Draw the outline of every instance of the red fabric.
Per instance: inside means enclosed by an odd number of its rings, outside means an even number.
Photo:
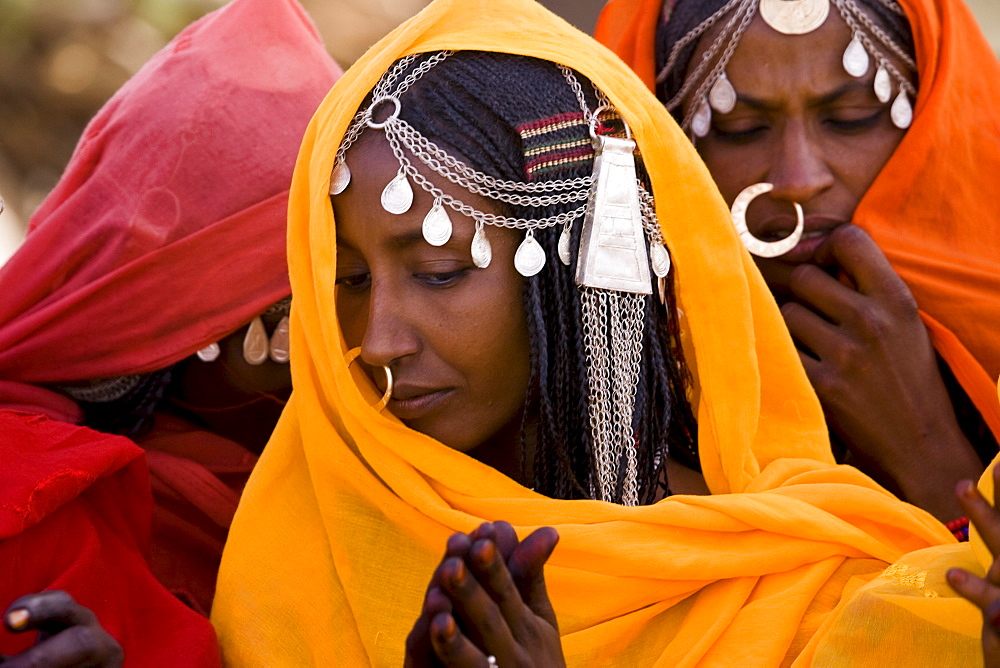
[[[221,663],[213,630],[207,620],[172,595],[150,573],[146,559],[150,537],[151,500],[142,450],[126,439],[39,416],[0,410],[0,457],[4,465],[0,495],[0,592],[4,607],[19,596],[44,590],[62,589],[96,613],[103,627],[125,648],[127,666],[217,666]],[[34,633],[11,634],[0,628],[0,654],[16,654],[34,643]]]
[[[174,416],[158,414],[154,431],[138,441],[146,449],[154,500],[153,539],[150,565],[158,580],[179,598],[207,616],[211,607],[219,564],[227,534],[241,494],[257,457],[238,444],[192,425]]]
[[[188,27],[136,74],[100,111],[86,129],[62,179],[31,220],[25,243],[0,271],[0,407],[43,414],[61,422],[41,420],[0,425],[0,490],[7,513],[4,517],[1,608],[20,595],[48,587],[67,587],[120,639],[132,664],[197,664],[211,634],[208,622],[183,606],[155,580],[141,554],[150,550],[150,492],[141,451],[126,441],[65,424],[82,419],[77,405],[44,385],[162,369],[230,333],[289,292],[285,251],[285,223],[288,189],[302,134],[313,112],[341,72],[325,50],[313,25],[295,0],[236,0]],[[196,608],[207,609],[226,532],[254,456],[235,443],[157,417],[154,432],[146,439],[156,503],[151,554],[153,571]]]
[[[913,31],[920,83],[912,126],[855,211],[854,222],[869,231],[915,297],[933,343],[984,418],[994,435],[1000,440],[1000,409],[996,389],[1000,368],[1000,124],[1000,63],[962,0],[899,0]],[[652,90],[656,20],[662,0],[610,0],[601,13],[595,35],[638,72]]]

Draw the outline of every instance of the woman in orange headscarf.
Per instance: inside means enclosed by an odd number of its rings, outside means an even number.
[[[286,360],[262,347],[253,366],[244,359],[243,340],[264,342],[278,327],[289,292],[285,254],[285,212],[295,152],[310,114],[339,73],[305,13],[294,0],[237,0],[188,27],[138,72],[99,112],[87,128],[60,182],[33,217],[24,244],[0,270],[0,535],[0,607],[42,590],[64,590],[92,611],[137,665],[151,665],[168,656],[182,663],[218,662],[208,615],[222,548],[242,488],[278,416],[291,384]],[[11,609],[20,631],[46,626],[24,599]],[[0,654],[24,650],[34,638],[0,632]]]
[[[421,612],[442,611],[444,580],[468,582],[466,566],[442,558],[448,536],[505,519],[531,549],[550,550],[554,528],[560,539],[547,563],[545,581],[559,629],[531,624],[570,665],[807,664],[852,592],[882,576],[899,557],[924,547],[956,545],[950,533],[927,513],[897,499],[854,468],[834,464],[821,411],[772,298],[732,227],[728,211],[694,149],[639,79],[609,53],[530,0],[438,0],[378,44],[338,82],[316,114],[303,142],[290,199],[289,254],[293,292],[291,364],[295,391],[244,493],[224,554],[212,616],[226,661],[233,665],[400,665],[406,657],[418,665],[435,649],[418,636],[438,627]],[[618,259],[598,266],[604,279],[636,272],[635,293],[651,292],[650,275],[664,272],[663,301],[589,283],[594,248]],[[483,633],[455,604],[453,621],[477,643],[477,666],[515,664],[517,654]],[[978,657],[979,615],[966,602],[953,622],[970,630],[957,645],[940,645],[958,659]],[[602,366],[600,331],[618,332],[633,316],[642,321],[642,336],[613,341],[617,365]],[[679,376],[685,392],[674,394],[654,372],[657,355]],[[606,381],[588,373],[597,368],[637,391],[589,395]],[[949,593],[942,580],[925,576],[913,591],[924,597]],[[681,427],[688,406],[697,417],[696,451],[683,455],[693,433]],[[626,374],[636,340],[643,345],[634,386]],[[604,425],[624,404],[642,417]],[[640,160],[639,184],[617,161]],[[592,297],[610,304],[595,320]],[[510,533],[494,523],[497,547]],[[604,441],[623,448],[607,457]],[[656,247],[669,249],[669,268]]]
[[[679,0],[666,4],[659,0],[610,0],[595,33],[639,73],[691,135],[724,196],[746,222],[748,239],[778,240],[796,227],[795,206],[801,205],[804,233],[794,248],[775,257],[758,257],[758,265],[779,302],[808,374],[821,401],[837,445],[847,446],[852,460],[891,489],[961,530],[962,519],[952,493],[958,479],[976,476],[997,452],[1000,412],[995,389],[1000,369],[1000,224],[995,203],[1000,194],[1000,127],[995,110],[1000,101],[1000,65],[962,0],[836,1],[795,0],[780,5],[829,10],[810,25],[790,26],[768,14],[774,3],[755,0]],[[748,188],[757,181],[772,186],[745,212]]]

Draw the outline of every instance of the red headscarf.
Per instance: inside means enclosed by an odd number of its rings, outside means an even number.
[[[0,407],[14,407],[76,422],[80,415],[71,401],[36,386],[151,371],[166,367],[240,327],[272,303],[290,294],[285,253],[285,219],[288,188],[300,139],[312,113],[341,71],[327,54],[312,24],[295,0],[239,0],[189,26],[116,93],[87,127],[62,179],[31,220],[25,242],[0,271]]]
[[[327,54],[313,25],[295,0],[236,0],[185,29],[106,104],[86,129],[61,181],[32,218],[25,243],[0,271],[0,493],[0,560],[13,579],[0,579],[0,610],[21,594],[62,587],[95,612],[138,666],[186,657],[193,663],[219,661],[210,625],[156,582],[147,563],[151,548],[154,572],[174,590],[183,589],[189,602],[207,613],[221,549],[241,488],[256,458],[237,444],[162,415],[145,441],[156,502],[152,533],[150,487],[142,451],[127,440],[68,424],[82,419],[78,405],[45,385],[160,370],[235,330],[290,291],[285,250],[287,193],[301,137],[313,112],[341,72]],[[0,632],[0,653],[15,651],[30,639]]]
[[[869,232],[912,291],[937,352],[945,359],[995,435],[1000,439],[1000,409],[996,389],[1000,368],[1000,115],[1000,64],[970,11],[961,0],[899,0],[910,22],[915,42],[919,82],[913,125],[856,209],[854,222]],[[610,0],[601,14],[594,34],[636,70],[652,90],[655,77],[655,33],[663,0]]]

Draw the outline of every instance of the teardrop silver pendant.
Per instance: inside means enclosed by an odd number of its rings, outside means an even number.
[[[699,138],[706,136],[710,130],[711,124],[711,108],[707,100],[703,98],[699,103],[691,122],[691,129],[695,136]]]
[[[867,73],[870,63],[870,58],[862,43],[859,39],[857,35],[855,35],[845,51],[843,57],[843,65],[846,72],[856,78],[862,77]]]
[[[393,214],[399,215],[408,211],[412,204],[414,195],[412,188],[409,183],[404,171],[401,167],[397,174],[384,189],[381,195],[381,204],[386,211]]]
[[[476,227],[476,231],[471,244],[471,252],[473,263],[480,268],[486,268],[490,265],[492,258],[492,249],[489,241],[483,228],[483,223],[479,222]]]
[[[197,351],[197,357],[204,362],[211,362],[216,360],[219,356],[221,352],[220,345],[216,342],[214,342]]]
[[[289,325],[289,320],[288,316],[284,316],[279,322],[270,338],[269,353],[271,360],[277,363],[286,363],[290,360],[289,353],[290,346]]]
[[[901,89],[890,109],[890,116],[893,123],[898,129],[906,129],[910,127],[913,119],[913,110],[905,90]]]
[[[433,206],[423,220],[422,229],[422,234],[427,243],[433,246],[441,246],[447,243],[451,237],[453,230],[452,222],[445,208],[440,200],[436,200]]]
[[[710,90],[709,95],[709,102],[712,108],[720,113],[726,114],[733,110],[735,106],[737,98],[736,92],[734,88],[723,71]]]
[[[545,263],[545,254],[543,249],[534,238],[531,230],[529,230],[525,238],[519,246],[515,254],[514,263],[516,269],[523,277],[529,277],[538,273],[543,267]]]
[[[671,260],[668,252],[663,244],[656,242],[652,242],[650,249],[650,259],[652,268],[655,275],[659,278],[663,278],[667,276],[671,267]]]
[[[563,228],[558,241],[558,255],[560,260],[564,265],[569,266],[571,263],[571,224],[566,224]]]
[[[881,103],[886,103],[891,99],[892,93],[892,83],[891,78],[887,70],[880,65],[877,70],[874,81],[874,91],[876,96]]]
[[[345,161],[338,161],[335,166],[331,176],[330,195],[339,195],[346,189],[350,182],[351,178],[351,172]]]
[[[251,323],[248,329],[243,342],[243,357],[248,364],[256,366],[261,364],[268,359],[270,343],[269,338],[264,327],[262,319],[258,316]]]

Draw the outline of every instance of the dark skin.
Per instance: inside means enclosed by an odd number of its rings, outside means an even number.
[[[745,187],[761,181],[774,184],[773,192],[757,198],[748,211],[749,230],[764,241],[786,237],[795,224],[792,202],[800,203],[806,213],[803,240],[786,255],[772,259],[754,258],[779,304],[804,366],[822,404],[832,432],[848,449],[853,461],[887,487],[946,522],[963,514],[952,492],[958,480],[978,477],[983,467],[958,422],[925,326],[920,320],[913,295],[872,239],[852,222],[855,209],[906,132],[891,124],[888,104],[880,103],[872,89],[875,67],[858,80],[845,73],[841,60],[852,34],[837,12],[832,12],[822,27],[805,36],[778,34],[757,16],[748,28],[725,71],[737,92],[737,106],[727,114],[713,113],[713,129],[696,146],[729,204]],[[716,38],[718,27],[706,33],[690,62],[701,62],[702,48]]]
[[[530,372],[528,335],[523,303],[523,279],[513,267],[513,256],[524,233],[490,227],[486,231],[493,247],[493,259],[488,268],[476,268],[469,250],[475,227],[463,217],[452,212],[453,238],[441,247],[430,246],[421,236],[421,224],[434,199],[417,187],[413,207],[402,215],[389,214],[380,205],[381,190],[396,174],[400,165],[379,133],[366,132],[352,148],[347,159],[355,176],[349,188],[332,199],[337,226],[337,311],[347,347],[361,346],[361,360],[379,391],[385,387],[379,366],[390,366],[397,386],[386,409],[412,427],[529,485],[529,476],[521,470],[518,447]],[[455,534],[430,582],[422,611],[407,641],[407,666],[486,666],[489,654],[502,666],[563,666],[557,623],[544,585],[543,568],[558,539],[555,529],[542,527],[520,541],[508,523],[485,524],[470,534]],[[672,461],[667,464],[672,488],[676,493],[708,493],[702,476]],[[432,175],[433,184],[483,211],[499,213],[494,204]]]
[[[4,624],[7,631],[14,633],[38,632],[35,645],[14,656],[0,657],[0,662],[6,667],[14,668],[40,666],[55,668],[75,666],[100,666],[115,667],[123,665],[124,654],[121,647],[100,625],[92,611],[79,605],[64,591],[46,591],[21,597],[10,605],[4,615]]]
[[[215,361],[206,363],[194,356],[185,359],[175,367],[174,379],[166,402],[183,415],[192,416],[213,432],[237,442],[256,454],[262,451],[291,392],[290,365],[266,359],[261,365],[251,365],[243,357],[243,343],[249,324],[219,341],[220,355]],[[266,313],[261,316],[268,336],[272,334],[282,316]]]
[[[982,644],[985,664],[988,668],[1000,668],[1000,512],[985,499],[971,480],[964,480],[956,487],[956,496],[965,514],[980,534],[994,559],[985,577],[981,578],[961,568],[950,569],[947,574],[947,582],[957,593],[977,606],[983,614]],[[992,473],[995,490],[1000,489],[1000,467],[994,467]]]

